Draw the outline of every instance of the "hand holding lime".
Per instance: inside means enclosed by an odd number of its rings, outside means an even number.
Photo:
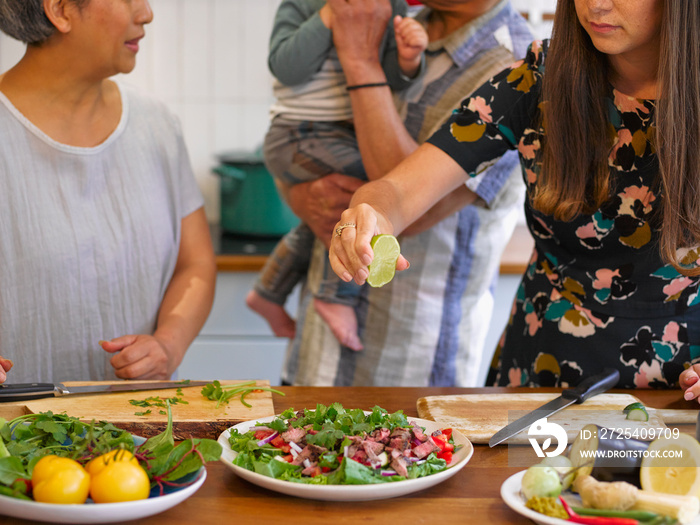
[[[368,266],[369,274],[367,278],[367,283],[373,287],[380,287],[390,282],[395,274],[397,261],[400,254],[400,247],[397,239],[393,235],[387,234],[380,234],[373,237],[370,244],[374,252],[374,257],[372,263]]]

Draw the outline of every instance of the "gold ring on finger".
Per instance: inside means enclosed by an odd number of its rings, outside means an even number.
[[[347,222],[337,227],[335,231],[337,237],[341,237],[342,233],[344,229],[349,227],[354,228],[356,227],[356,224],[351,222]]]

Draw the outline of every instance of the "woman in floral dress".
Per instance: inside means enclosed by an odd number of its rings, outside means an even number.
[[[677,387],[681,372],[700,360],[699,250],[700,240],[700,151],[696,144],[700,131],[700,41],[696,33],[700,18],[700,3],[657,0],[559,1],[551,41],[533,42],[525,59],[491,79],[468,98],[437,134],[389,175],[360,189],[339,223],[357,224],[356,229],[346,228],[332,240],[331,261],[339,276],[363,283],[373,254],[368,242],[374,234],[401,231],[443,195],[471,177],[480,177],[486,167],[508,150],[517,148],[527,189],[525,216],[536,245],[513,304],[511,317],[498,349],[493,382],[502,386],[571,386],[609,366],[620,370],[619,387]],[[403,270],[408,264],[401,258],[396,267]]]

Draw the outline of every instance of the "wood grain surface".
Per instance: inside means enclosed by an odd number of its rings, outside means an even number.
[[[0,417],[8,418],[3,414],[13,412],[35,413],[50,411],[80,418],[84,421],[99,420],[108,421],[134,434],[149,438],[163,431],[167,424],[167,416],[158,412],[163,409],[150,406],[151,414],[137,417],[136,412],[142,412],[149,409],[131,405],[130,400],[144,400],[150,397],[158,397],[164,400],[177,395],[177,388],[169,389],[103,394],[79,394],[25,401],[21,402],[0,404]],[[191,387],[183,386],[181,398],[188,404],[180,403],[172,405],[174,439],[200,438],[216,436],[228,428],[240,422],[275,415],[271,392],[265,391],[248,394],[245,399],[252,407],[245,407],[236,396],[227,403],[216,409],[216,402],[208,399],[201,394],[202,387]],[[82,382],[65,382],[66,387],[106,383]],[[269,381],[258,380],[256,386],[269,387]],[[221,381],[221,385],[232,385],[246,381]]]
[[[457,429],[465,435],[474,443],[485,444],[499,430],[511,422],[557,397],[557,394],[535,393],[520,393],[516,394],[484,394],[423,397],[416,402],[419,416]],[[656,412],[649,410],[650,417],[648,422],[629,421],[623,413],[623,408],[629,404],[640,401],[637,397],[627,394],[604,393],[593,397],[581,404],[575,404],[547,418],[549,422],[557,423],[565,429],[570,442],[576,437],[582,427],[591,422],[611,428],[628,429],[632,432],[643,427],[654,428],[666,428],[665,423]],[[511,444],[528,444],[527,430],[507,440]]]
[[[212,462],[207,465],[208,477],[201,489],[190,498],[175,507],[151,517],[130,521],[128,525],[183,525],[233,522],[237,525],[283,524],[326,525],[355,525],[359,523],[404,523],[413,525],[452,524],[532,525],[531,521],[510,509],[501,499],[500,490],[505,480],[523,468],[513,464],[513,458],[522,453],[534,454],[531,447],[519,447],[477,445],[467,466],[453,477],[432,488],[404,497],[358,503],[318,501],[292,497],[252,485],[238,476],[221,462]],[[510,394],[532,393],[533,389],[495,388],[466,389],[439,387],[426,388],[348,387],[279,387],[287,396],[273,395],[274,413],[279,413],[290,407],[298,409],[315,408],[316,403],[329,404],[338,401],[348,408],[370,409],[377,404],[391,412],[402,410],[409,416],[418,417],[417,400],[427,397],[478,394],[506,394],[505,403],[509,403]],[[680,390],[647,390],[634,392],[647,406],[667,410],[693,410],[697,417],[698,403],[684,401]],[[1,525],[39,525],[38,522],[0,516]],[[534,389],[538,393],[556,394],[557,389]],[[686,425],[682,431],[695,434],[695,425]],[[218,434],[206,436],[215,439]]]

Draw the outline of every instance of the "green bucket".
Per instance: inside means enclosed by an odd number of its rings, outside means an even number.
[[[220,176],[220,217],[221,227],[224,232],[244,235],[266,237],[280,237],[299,224],[299,220],[282,200],[279,195],[273,179],[259,155],[253,154],[227,154],[219,156],[220,164],[212,170]]]

